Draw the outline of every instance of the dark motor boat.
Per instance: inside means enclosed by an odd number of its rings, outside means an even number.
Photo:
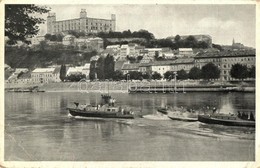
[[[120,106],[115,106],[115,99],[114,99],[109,95],[102,95],[102,97],[103,103],[94,106],[92,105],[79,105],[79,103],[74,103],[76,106],[76,108],[67,108],[72,116],[90,117],[107,118],[119,118],[130,119],[134,119],[134,112],[129,109],[125,108],[123,108]]]
[[[246,112],[240,112],[242,111],[238,112],[238,115],[232,114],[220,114],[222,113],[213,114],[209,115],[211,114],[198,115],[198,120],[201,122],[211,124],[218,124],[230,126],[240,126],[251,127],[255,127],[255,119],[253,114],[252,111]]]

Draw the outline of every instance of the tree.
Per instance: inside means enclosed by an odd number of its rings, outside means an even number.
[[[68,33],[69,34],[75,36],[77,38],[79,38],[80,34],[79,36],[79,32],[73,30],[69,30]]]
[[[113,75],[113,80],[119,81],[124,79],[124,76],[122,71],[118,70],[116,70]]]
[[[55,35],[51,35],[50,41],[57,41],[57,36]]]
[[[40,41],[39,46],[41,51],[45,51],[48,47],[49,46],[45,40],[44,41]]]
[[[60,78],[62,82],[65,80],[66,76],[66,67],[63,63],[61,66],[60,73]]]
[[[144,79],[148,79],[149,81],[152,77],[152,76],[150,72],[144,72],[143,74],[142,72],[142,78]]]
[[[131,71],[127,74],[131,75],[129,76],[132,81],[132,79],[135,80],[142,80],[143,79],[142,74],[141,72],[135,71]]]
[[[60,42],[62,42],[63,38],[63,35],[61,34],[56,34],[56,40]]]
[[[65,78],[69,81],[74,82],[78,82],[83,79],[86,79],[86,75],[84,74],[72,74],[68,76]]]
[[[219,51],[223,51],[223,47],[222,49],[221,45],[216,44],[212,44],[212,47],[218,49]]]
[[[240,79],[244,80],[243,79],[247,78],[249,73],[248,74],[248,69],[246,65],[243,65],[238,63],[233,65],[232,66],[230,72],[230,74],[232,78]]]
[[[113,77],[114,71],[115,61],[114,63],[114,58],[113,56],[108,54],[105,58],[104,61],[104,75],[105,79],[112,79]]]
[[[184,69],[177,71],[177,79],[179,80],[183,80],[188,79],[188,75]]]
[[[45,36],[45,40],[50,40],[52,35],[50,34],[45,34],[44,38]]]
[[[162,76],[161,74],[157,72],[153,72],[152,77],[153,80],[159,80],[163,77]]]
[[[89,79],[92,80],[96,79],[96,61],[91,61],[90,66]]]
[[[198,67],[194,67],[192,68],[191,68],[188,75],[189,77],[189,79],[200,79],[201,77],[201,71]]]
[[[105,58],[104,57],[100,57],[97,61],[97,68],[96,66],[97,70],[96,68],[97,76],[97,78],[100,80],[104,80],[105,79],[104,68],[104,64]]]
[[[180,35],[176,35],[174,38],[174,40],[176,43],[180,41],[181,39]]]
[[[220,69],[214,64],[210,62],[210,63],[207,64],[202,67],[201,72],[202,78],[207,80],[212,79],[218,79],[220,76]]]
[[[5,5],[5,35],[10,39],[6,42],[9,44],[16,44],[18,40],[26,43],[29,44],[31,43],[25,38],[31,37],[38,34],[39,28],[38,24],[44,23],[45,20],[43,18],[39,18],[32,15],[38,14],[42,14],[46,13],[50,10],[43,6],[30,5],[28,4],[24,5],[19,5],[7,4],[9,5]]]
[[[248,73],[248,77],[251,78],[255,78],[255,66],[251,66],[253,67],[249,68]]]
[[[174,79],[175,73],[174,75],[174,71],[168,71],[164,73],[164,78],[168,80]]]

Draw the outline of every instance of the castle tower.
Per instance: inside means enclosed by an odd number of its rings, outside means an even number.
[[[115,31],[116,29],[116,15],[115,14],[111,14],[111,27],[112,31]]]
[[[54,34],[54,25],[56,21],[56,14],[54,13],[48,13],[47,20],[47,33],[50,34]]]
[[[86,9],[81,9],[80,16],[80,31],[82,32],[86,32],[87,28],[86,30],[86,26],[87,14]]]
[[[87,14],[86,9],[81,9],[80,16],[80,18],[86,18],[87,16]]]
[[[115,21],[116,19],[116,15],[115,14],[111,14],[111,20]]]

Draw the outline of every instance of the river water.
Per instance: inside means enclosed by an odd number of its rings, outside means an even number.
[[[100,99],[100,93],[58,92],[47,92],[43,93],[5,93],[5,138],[4,145],[6,161],[251,161],[255,160],[255,129],[242,127],[230,127],[218,125],[209,125],[198,122],[190,122],[174,121],[157,112],[156,108],[164,105],[198,109],[208,106],[211,107],[216,106],[221,113],[235,113],[237,109],[255,109],[255,93],[211,93],[141,94],[112,93],[112,96],[116,98],[119,105],[131,106],[135,110],[141,110],[140,115],[145,116],[142,118],[137,118],[133,120],[113,119],[88,119],[76,118],[69,116],[66,107],[73,105],[73,102],[88,103],[97,103]]]

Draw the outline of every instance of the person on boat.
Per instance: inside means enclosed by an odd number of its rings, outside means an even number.
[[[239,110],[238,113],[238,118],[241,118],[241,114]]]
[[[79,105],[79,103],[75,102],[74,103],[76,106],[77,109]]]
[[[116,99],[115,101],[114,97],[112,100],[112,106],[114,107]]]
[[[213,107],[212,111],[213,113],[213,115],[216,111],[217,110],[216,107]]]

